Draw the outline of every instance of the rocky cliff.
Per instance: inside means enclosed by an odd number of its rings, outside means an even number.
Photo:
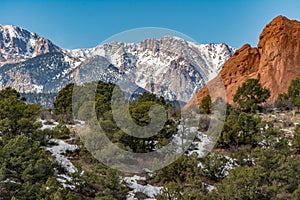
[[[294,20],[290,20],[283,16],[278,16],[269,23],[263,30],[259,38],[258,46],[253,48],[247,44],[237,50],[233,56],[225,62],[225,63],[219,74],[219,78],[223,81],[225,88],[227,101],[232,104],[233,102],[233,97],[238,87],[250,78],[258,78],[263,87],[269,88],[271,92],[270,102],[273,102],[277,97],[279,93],[287,92],[288,87],[293,79],[300,76],[300,22]],[[209,90],[213,93],[212,98],[216,98],[220,88],[214,86],[218,80],[217,77],[211,81],[194,96],[189,105],[201,102],[202,98],[207,95]]]

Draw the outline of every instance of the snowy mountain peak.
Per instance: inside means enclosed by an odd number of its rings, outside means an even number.
[[[6,63],[13,63],[23,61],[30,58],[43,54],[60,50],[60,48],[52,43],[51,41],[45,38],[41,37],[35,33],[31,32],[19,27],[11,25],[6,25],[0,24],[0,66]]]

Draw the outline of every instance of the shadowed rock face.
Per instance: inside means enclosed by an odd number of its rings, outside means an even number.
[[[276,99],[279,93],[287,92],[290,81],[297,77],[300,77],[300,22],[294,20],[290,20],[283,16],[278,16],[270,23],[265,27],[260,36],[260,39],[257,47],[253,48],[247,44],[240,48],[231,58],[227,60],[219,74],[220,77],[224,83],[226,92],[226,98],[229,103],[233,104],[233,97],[238,87],[250,78],[258,78],[263,87],[269,88],[271,92],[271,96],[268,101],[274,102]],[[188,106],[194,104],[199,104],[202,98],[208,94],[208,87],[204,86],[192,99]],[[216,78],[208,83],[210,91],[211,90],[217,91],[219,89],[214,87],[215,83],[218,80]],[[215,99],[218,95],[212,95]]]

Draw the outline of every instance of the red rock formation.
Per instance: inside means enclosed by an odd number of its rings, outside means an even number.
[[[235,52],[234,56],[226,61],[219,75],[224,83],[227,101],[232,104],[233,102],[233,97],[238,87],[250,78],[255,78],[259,79],[262,86],[270,89],[271,93],[269,101],[273,102],[277,97],[279,93],[287,92],[290,82],[295,78],[300,76],[300,22],[294,20],[290,20],[283,16],[279,16],[266,26],[260,36],[260,39],[257,47],[253,48],[247,44]],[[208,94],[208,87],[206,86],[195,95],[189,105],[201,102],[201,99]],[[217,77],[208,83],[211,91],[215,92],[220,89],[214,86],[217,81]]]

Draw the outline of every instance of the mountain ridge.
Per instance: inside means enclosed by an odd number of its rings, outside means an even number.
[[[91,49],[68,51],[69,55],[74,57],[78,57],[82,60],[97,55],[104,57],[121,71],[128,75],[130,79],[140,87],[144,88],[149,91],[168,98],[168,99],[173,100],[177,97],[187,102],[194,91],[204,86],[206,82],[216,75],[218,71],[226,60],[231,57],[235,49],[225,44],[197,44],[180,39],[169,37],[163,37],[160,39],[147,39],[139,43],[127,43],[115,42],[101,45]],[[170,81],[170,77],[178,80],[188,85],[179,85],[174,81]],[[164,87],[171,88],[171,92],[164,90]],[[155,82],[154,87],[151,87],[152,82]],[[181,76],[185,74],[190,74],[187,76]],[[188,90],[186,94],[177,94],[186,92]],[[178,89],[181,91],[176,91]]]
[[[179,100],[187,102],[194,93],[200,88],[204,86],[206,82],[213,78],[226,60],[233,55],[235,48],[231,47],[224,43],[218,44],[200,44],[192,42],[179,38],[171,36],[166,36],[159,39],[150,38],[137,43],[131,43],[115,42],[102,44],[92,48],[70,50],[61,48],[55,45],[49,40],[44,43],[38,43],[39,40],[46,41],[46,39],[41,37],[34,33],[30,33],[24,29],[14,26],[9,26],[9,29],[2,25],[2,33],[7,39],[3,39],[0,56],[13,54],[12,56],[0,63],[0,89],[10,86],[23,93],[56,93],[69,82],[76,82],[75,77],[79,70],[75,69],[91,68],[86,64],[96,56],[101,56],[109,62],[133,82],[134,84],[158,95],[163,96],[170,100]],[[103,75],[104,71],[99,69],[101,72],[100,77],[107,81],[115,75],[113,74]],[[84,74],[90,76],[95,78],[93,74]],[[39,47],[32,46],[33,43],[37,45]],[[15,49],[20,50],[17,54]],[[38,71],[35,74],[32,70]],[[50,73],[54,77],[49,77]],[[31,41],[35,38],[35,42]],[[18,47],[20,45],[24,48]],[[45,51],[38,51],[41,49]]]

